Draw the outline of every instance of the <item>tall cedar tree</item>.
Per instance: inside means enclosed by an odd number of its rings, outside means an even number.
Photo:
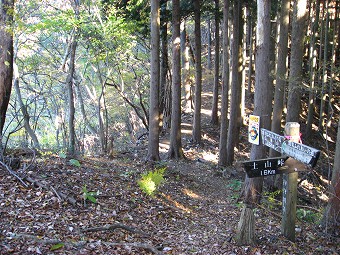
[[[227,165],[231,165],[234,160],[234,147],[238,141],[239,131],[240,131],[241,97],[242,67],[243,62],[242,57],[243,56],[242,49],[242,37],[243,33],[242,16],[242,0],[238,1],[234,1],[233,22],[233,29],[232,52],[232,75],[231,98],[230,117],[228,130],[227,147]]]
[[[196,72],[195,79],[195,83],[194,106],[193,129],[193,139],[194,143],[199,144],[201,143],[201,102],[202,82],[201,49],[201,30],[200,23],[201,19],[200,10],[201,5],[200,0],[193,0],[194,8],[194,14],[195,26],[194,30],[195,38],[195,68]]]
[[[287,67],[288,45],[289,18],[290,0],[283,0],[282,2],[280,20],[280,30],[278,46],[278,57],[277,61],[276,82],[274,98],[273,117],[272,115],[271,131],[277,133],[281,133],[281,123],[283,111],[284,103],[284,93],[287,83]],[[279,156],[278,152],[270,148],[270,157]]]
[[[269,66],[270,56],[269,48],[270,42],[270,14],[271,0],[263,0],[257,2],[257,26],[256,35],[257,42],[255,78],[254,115],[260,116],[260,120],[261,128],[269,129],[270,125],[272,99],[273,95],[271,94],[272,88],[269,75],[270,65]],[[255,243],[254,226],[254,219],[253,210],[252,210],[259,201],[262,190],[263,179],[262,177],[252,178],[251,179],[246,176],[245,183],[245,206],[242,212],[238,228],[237,241],[240,244],[251,244]],[[253,160],[265,158],[266,151],[264,145],[252,145],[250,155],[250,159]]]
[[[290,69],[288,91],[289,91],[287,105],[287,111],[286,122],[299,122],[299,116],[301,108],[301,94],[302,74],[302,69],[304,49],[304,41],[306,26],[307,11],[306,10],[307,0],[295,0],[294,2],[292,28],[291,46]]]
[[[161,7],[160,14],[161,15],[160,20],[161,23],[160,28],[161,51],[160,70],[160,110],[159,108],[160,114],[160,120],[162,123],[163,128],[170,128],[171,122],[170,124],[171,118],[171,85],[168,81],[168,64],[169,66],[168,59],[168,25],[167,10],[166,8],[167,4],[167,0],[160,0]]]
[[[220,129],[219,152],[219,166],[226,166],[227,160],[227,145],[228,123],[228,119],[229,87],[229,38],[228,33],[229,33],[228,29],[229,13],[229,0],[224,0],[223,11],[223,60],[222,83],[221,106],[221,122]]]
[[[214,73],[214,77],[213,98],[212,108],[211,119],[211,124],[216,125],[218,124],[218,101],[219,81],[219,66],[220,68],[219,53],[220,36],[219,27],[219,0],[215,0],[215,52]]]
[[[190,113],[192,110],[192,94],[191,89],[190,72],[189,51],[189,43],[186,28],[186,20],[183,20],[181,24],[182,28],[181,29],[181,42],[182,62],[182,68],[183,72],[182,74],[182,78],[184,89],[185,100],[184,111]]]
[[[159,161],[159,94],[160,72],[160,59],[159,55],[160,41],[160,9],[159,0],[151,0],[151,72],[150,95],[149,122],[148,150],[147,160],[154,161]]]
[[[322,223],[326,227],[326,231],[328,228],[335,230],[339,227],[340,223],[340,167],[340,121],[338,124],[337,138],[336,145],[336,149],[334,157],[334,160],[332,176],[330,188],[330,193],[329,191],[330,197],[328,203],[326,207]]]
[[[170,146],[168,154],[168,158],[183,158],[184,156],[181,143],[181,88],[181,76],[180,53],[180,0],[172,0],[173,8],[172,16],[173,32],[172,38],[173,42],[173,66],[172,89],[172,106],[171,123],[170,142]]]
[[[311,30],[309,50],[309,89],[308,110],[307,121],[305,135],[306,137],[310,137],[312,130],[312,126],[314,114],[314,110],[315,104],[314,106],[315,94],[315,86],[317,77],[316,66],[317,58],[316,49],[317,45],[316,43],[317,33],[319,28],[320,14],[320,0],[316,0],[315,2],[311,3],[310,10],[310,20],[313,21],[311,25]]]
[[[274,102],[272,118],[271,129],[274,133],[281,133],[281,124],[284,106],[284,98],[285,92],[287,85],[287,72],[288,40],[289,24],[290,0],[282,0],[281,9],[280,19],[280,23],[278,24],[279,30],[278,55],[277,60],[276,79],[276,83],[274,97]],[[281,175],[275,175],[270,177],[265,178],[265,183],[269,190],[273,190],[277,187],[281,187],[281,182],[278,180],[282,180]],[[271,157],[275,157],[280,155],[280,153],[270,148],[269,155]]]
[[[13,21],[14,0],[5,0],[1,1],[0,12],[1,10],[0,25],[0,81],[0,136],[2,136],[4,125],[12,87],[13,69],[13,33],[11,25]]]

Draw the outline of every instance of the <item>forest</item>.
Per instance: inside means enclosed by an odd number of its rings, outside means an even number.
[[[340,37],[340,0],[257,0],[181,0],[1,0],[0,8],[0,254],[301,254],[340,254]]]

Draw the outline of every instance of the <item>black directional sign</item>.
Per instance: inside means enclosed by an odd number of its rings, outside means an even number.
[[[312,167],[315,166],[320,155],[320,151],[316,149],[303,144],[293,142],[288,140],[283,136],[277,134],[266,129],[262,128],[261,131],[261,138],[262,144],[275,150],[283,154],[293,158],[302,162]]]
[[[292,172],[295,170],[291,170],[284,166],[285,161],[289,157],[283,156],[285,157],[279,157],[263,159],[251,161],[245,161],[241,163],[245,170],[249,178],[260,177],[279,174]]]

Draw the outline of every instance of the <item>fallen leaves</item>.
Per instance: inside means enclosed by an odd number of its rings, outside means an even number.
[[[69,165],[67,161],[61,162],[60,157],[40,159],[36,167],[30,171],[30,178],[44,184],[37,187],[33,182],[25,189],[17,179],[0,169],[0,254],[116,254],[269,254],[311,254],[322,249],[324,254],[335,254],[337,241],[330,242],[309,224],[302,222],[298,224],[302,231],[297,234],[297,242],[295,246],[280,235],[280,219],[264,208],[259,208],[256,213],[256,233],[260,244],[254,247],[237,247],[233,238],[240,213],[236,200],[232,198],[239,191],[229,188],[226,177],[215,176],[213,166],[189,161],[184,161],[177,164],[169,162],[171,168],[177,168],[165,173],[165,181],[154,197],[147,196],[139,189],[137,181],[143,173],[151,168],[146,165],[127,157],[122,160],[109,161],[105,158],[87,159],[80,160],[80,166]],[[84,190],[83,186],[96,199],[96,203],[87,203],[85,208],[82,203]],[[68,202],[67,197],[73,197],[77,203],[72,204]],[[54,190],[45,188],[54,186]],[[56,196],[62,192],[63,196]]]

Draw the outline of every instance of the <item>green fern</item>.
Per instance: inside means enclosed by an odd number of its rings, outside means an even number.
[[[138,184],[141,190],[147,194],[153,196],[155,192],[162,183],[164,183],[165,179],[164,178],[164,173],[166,169],[165,167],[163,168],[157,169],[153,171],[149,171],[146,173],[142,174],[142,176],[140,180],[138,180]]]

